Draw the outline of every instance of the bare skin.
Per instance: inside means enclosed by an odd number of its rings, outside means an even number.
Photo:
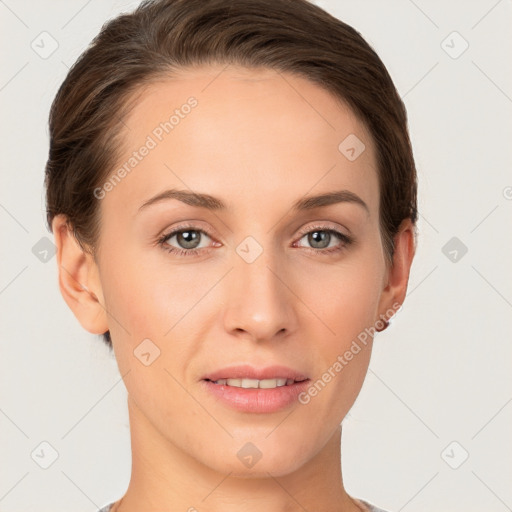
[[[345,491],[341,471],[341,422],[355,401],[368,371],[372,339],[306,404],[296,403],[273,413],[242,413],[216,400],[204,387],[203,376],[213,370],[245,362],[257,367],[279,364],[304,372],[315,383],[360,334],[404,301],[415,248],[413,228],[409,220],[404,221],[396,238],[393,265],[386,265],[379,228],[379,192],[374,144],[364,125],[344,105],[319,86],[299,77],[269,70],[219,66],[191,69],[147,87],[126,118],[121,166],[173,112],[193,96],[198,104],[120,181],[99,200],[102,225],[96,258],[82,251],[59,215],[53,222],[62,295],[84,328],[97,335],[110,329],[117,361],[127,389],[133,461],[131,479],[126,493],[113,509],[121,512],[179,510],[219,512],[358,511],[364,508]],[[224,201],[226,209],[211,210],[170,198],[140,209],[141,205],[169,188],[200,192]],[[291,208],[297,199],[345,189],[362,198],[368,209],[351,200],[296,212]],[[196,254],[176,254],[166,249],[191,251],[176,234],[160,243],[156,240],[185,223],[183,230],[200,238]],[[352,162],[337,147],[351,133],[365,143],[365,150]],[[161,355],[146,367],[133,353],[145,338],[158,347]],[[243,464],[236,453],[250,441],[263,456],[252,468]],[[259,248],[263,252],[249,264],[236,247]],[[332,233],[328,239],[327,229],[354,238],[350,244]],[[315,242],[307,233],[326,234],[325,242]],[[253,245],[243,245],[250,236]]]

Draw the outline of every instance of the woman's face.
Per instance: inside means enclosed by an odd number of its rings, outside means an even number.
[[[358,396],[368,367],[372,339],[365,334],[396,300],[386,290],[388,276],[379,231],[379,193],[374,144],[364,126],[326,91],[304,79],[267,70],[214,66],[180,72],[180,76],[149,86],[124,121],[124,151],[116,170],[127,164],[110,183],[96,190],[102,216],[97,269],[116,357],[129,394],[133,427],[155,435],[212,469],[242,475],[290,473],[321,452]],[[276,386],[271,377],[310,380],[270,389],[244,389],[238,385]],[[225,378],[243,378],[245,374],[266,381],[211,382]],[[332,195],[315,202],[306,198],[345,191],[334,201]],[[212,196],[201,201],[191,193]],[[232,366],[251,366],[237,373]]]

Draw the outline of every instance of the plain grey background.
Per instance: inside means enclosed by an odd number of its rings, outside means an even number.
[[[362,390],[343,427],[343,470],[346,491],[392,511],[416,512],[437,510],[498,512],[512,510],[512,384],[511,380],[512,236],[512,114],[512,4],[510,0],[435,1],[417,0],[364,1],[327,0],[315,2],[360,31],[384,61],[407,107],[419,178],[420,235],[406,302],[389,329],[376,338],[369,372]],[[0,0],[2,63],[0,70],[1,144],[0,224],[2,231],[0,289],[1,330],[0,369],[0,512],[92,512],[121,496],[128,484],[131,460],[125,390],[115,360],[97,337],[84,332],[60,296],[51,234],[46,231],[43,174],[48,148],[47,118],[50,104],[67,71],[107,19],[135,7],[139,2],[95,0],[50,1]]]

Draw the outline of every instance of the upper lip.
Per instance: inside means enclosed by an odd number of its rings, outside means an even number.
[[[233,379],[238,378],[259,379],[257,380],[284,378],[289,379],[293,379],[296,381],[300,381],[308,379],[307,375],[288,367],[280,365],[274,365],[260,368],[256,368],[250,365],[245,364],[243,365],[229,366],[209,373],[203,377],[203,380],[207,380],[216,381],[220,379]]]

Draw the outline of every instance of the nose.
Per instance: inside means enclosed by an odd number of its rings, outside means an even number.
[[[297,324],[297,320],[295,304],[296,298],[292,292],[291,279],[290,273],[285,271],[283,265],[270,255],[269,251],[265,251],[254,261],[249,263],[235,255],[235,265],[229,276],[229,285],[226,289],[224,320],[224,327],[228,333],[256,341],[274,340],[283,337],[295,331]]]

